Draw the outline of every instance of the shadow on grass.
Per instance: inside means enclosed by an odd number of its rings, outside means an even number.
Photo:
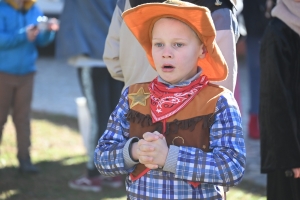
[[[239,185],[235,187],[248,193],[251,193],[255,195],[262,196],[266,196],[266,187],[261,186],[247,180],[243,180]]]
[[[7,200],[67,200],[71,199],[74,200],[99,200],[108,198],[113,199],[125,199],[126,194],[125,185],[118,189],[114,189],[104,186],[101,192],[88,192],[73,190],[68,187],[68,183],[71,179],[78,178],[78,175],[83,173],[82,171],[85,167],[84,163],[69,165],[64,164],[70,159],[76,159],[80,160],[84,156],[76,156],[78,157],[66,158],[60,161],[52,162],[48,161],[37,163],[37,166],[41,169],[40,173],[36,175],[20,174],[17,168],[13,167],[4,168],[0,169],[0,200],[4,199]],[[234,188],[260,196],[265,196],[265,188],[243,180],[239,185]]]
[[[34,119],[41,120],[46,120],[57,125],[63,126],[67,126],[73,130],[78,131],[78,121],[76,117],[73,117],[64,115],[54,114],[50,114],[45,112],[41,112],[33,111],[31,116],[33,120]]]
[[[81,159],[80,156],[65,158],[59,161],[50,161],[37,163],[37,166],[41,169],[41,173],[37,175],[23,175],[19,174],[17,169],[13,167],[4,168],[0,169],[0,200],[4,199],[11,200],[44,200],[48,199],[55,200],[70,200],[68,199],[77,200],[82,199],[89,200],[111,198],[120,199],[126,195],[125,186],[119,189],[114,189],[103,187],[103,191],[99,193],[89,192],[85,192],[69,189],[68,183],[71,179],[78,178],[78,175],[83,174],[83,169],[85,169],[85,162],[76,162],[82,164],[74,164],[66,162],[71,159]],[[78,125],[77,118],[63,115],[44,113],[46,112],[32,112],[32,119],[45,120],[60,126],[66,126],[75,131],[78,132]],[[234,188],[260,196],[266,196],[266,191],[265,187],[260,186],[248,181],[244,180]]]
[[[97,200],[107,198],[120,198],[126,196],[125,185],[118,189],[112,189],[107,187],[103,187],[101,192],[87,192],[70,189],[67,182],[71,179],[78,178],[78,175],[83,174],[82,169],[86,169],[84,163],[73,165],[64,165],[66,159],[54,162],[49,161],[37,163],[37,165],[41,171],[39,174],[34,175],[20,174],[17,168],[13,167],[4,168],[0,169],[0,199],[15,200],[70,200],[68,199],[77,200]]]

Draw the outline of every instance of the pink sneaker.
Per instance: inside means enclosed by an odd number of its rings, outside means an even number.
[[[101,177],[102,185],[103,185],[114,188],[118,188],[122,186],[123,184],[123,182],[121,176],[112,177],[102,176]]]
[[[75,180],[70,181],[69,183],[69,187],[73,189],[81,190],[86,191],[100,192],[102,188],[101,187],[101,180],[100,176],[95,177],[91,178],[86,177],[82,177]]]

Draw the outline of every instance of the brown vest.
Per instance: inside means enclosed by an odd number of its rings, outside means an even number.
[[[150,132],[157,131],[165,135],[166,140],[168,145],[195,147],[207,152],[209,151],[209,137],[210,133],[209,130],[214,121],[215,115],[214,116],[217,101],[224,90],[225,89],[210,83],[204,88],[203,88],[193,100],[181,110],[167,119],[166,126],[166,132],[162,133],[163,125],[161,121],[160,122],[152,123],[150,104],[150,98],[147,99],[146,106],[136,105],[130,109],[127,115],[127,119],[130,123],[130,127],[129,131],[130,137],[137,137],[141,139],[145,132]],[[139,84],[136,84],[129,87],[129,94],[138,92],[137,91],[142,87],[146,93],[150,93],[148,87],[149,83],[143,83]],[[136,168],[131,174],[131,176],[138,178],[142,176],[147,168],[142,164],[137,164]],[[129,106],[132,102],[129,98]]]

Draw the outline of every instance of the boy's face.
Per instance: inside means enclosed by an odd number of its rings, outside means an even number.
[[[155,24],[153,28],[152,35],[152,55],[156,69],[161,78],[170,83],[175,84],[188,79],[194,76],[197,72],[197,64],[198,58],[204,58],[205,54],[203,52],[203,45],[200,41],[196,34],[189,26],[178,20],[170,18],[160,18]]]

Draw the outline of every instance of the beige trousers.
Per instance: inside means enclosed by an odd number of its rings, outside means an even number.
[[[31,132],[30,127],[30,120],[31,104],[33,91],[34,73],[26,75],[12,75],[0,72],[0,144],[2,138],[3,130],[9,114],[11,114],[16,131],[17,137],[17,147],[18,151],[17,155],[18,159],[24,160],[29,158],[30,136]]]

